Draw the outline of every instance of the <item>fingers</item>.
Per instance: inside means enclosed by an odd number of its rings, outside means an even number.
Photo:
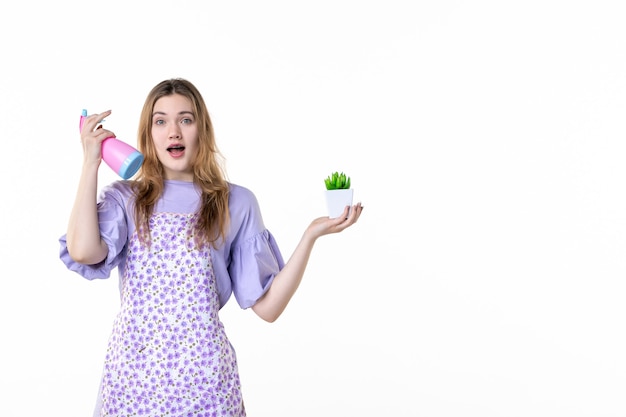
[[[101,143],[106,139],[110,137],[115,137],[114,133],[104,128],[103,127],[102,123],[105,118],[111,114],[111,109],[102,113],[90,115],[84,118],[82,125],[81,135],[81,139],[85,161],[98,162],[101,160]]]
[[[363,208],[362,204],[359,201],[357,204],[353,205],[351,209],[347,215],[346,221],[350,222],[350,224],[352,224],[356,223],[356,222],[360,216]]]
[[[107,138],[116,136],[113,132],[103,128],[102,125],[98,125],[95,129],[91,130],[85,130],[81,135],[81,141],[85,142],[94,140],[99,143]]]
[[[93,114],[85,117],[82,126],[81,137],[81,141],[86,142],[87,138],[91,137],[97,141],[97,142],[101,142],[105,139],[109,137],[115,137],[114,133],[106,129],[104,129],[102,123],[105,118],[109,116],[113,112],[110,110],[97,114]]]
[[[356,223],[362,213],[363,207],[360,202],[351,207],[347,206],[341,216],[335,219],[334,218],[335,223],[334,225],[335,231],[341,231],[350,226]]]
[[[111,110],[107,110],[107,111],[97,114],[90,115],[86,117],[83,123],[83,131],[92,131],[101,127],[101,124],[104,119],[109,116],[112,112]]]

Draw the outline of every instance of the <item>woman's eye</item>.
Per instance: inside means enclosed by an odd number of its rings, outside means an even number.
[[[181,122],[184,124],[188,124],[192,123],[192,120],[188,118],[185,118],[184,120],[183,118]]]
[[[164,123],[164,121],[159,119],[160,120],[156,120],[154,123],[157,125],[160,125]]]

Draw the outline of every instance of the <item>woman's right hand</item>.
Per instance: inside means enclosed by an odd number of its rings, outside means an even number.
[[[110,137],[115,137],[115,135],[112,131],[102,128],[101,122],[113,112],[109,110],[102,113],[90,115],[84,119],[81,132],[81,142],[83,147],[84,157],[84,161],[86,164],[91,163],[95,163],[99,165],[102,159],[101,148],[102,141]]]

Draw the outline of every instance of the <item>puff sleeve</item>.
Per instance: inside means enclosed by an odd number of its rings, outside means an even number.
[[[70,256],[67,249],[66,234],[59,238],[60,248],[60,258],[68,269],[77,273],[88,280],[109,278],[112,270],[119,265],[126,254],[126,247],[128,239],[128,227],[126,211],[126,200],[118,188],[113,186],[107,186],[101,192],[97,206],[99,224],[101,236],[108,247],[108,255],[102,262],[92,265],[81,264],[74,261]]]
[[[226,253],[221,254],[225,260],[226,274],[220,274],[219,267],[217,272],[221,303],[225,303],[231,290],[241,308],[250,308],[268,290],[274,278],[284,266],[284,261],[275,238],[264,225],[257,199],[251,191],[241,186],[231,185],[230,206],[232,227],[228,239]]]
[[[233,287],[233,293],[239,305],[243,308],[248,308],[254,305],[259,298],[268,290],[274,278],[285,264],[274,236],[266,229],[260,233],[246,240],[234,248],[229,270]]]

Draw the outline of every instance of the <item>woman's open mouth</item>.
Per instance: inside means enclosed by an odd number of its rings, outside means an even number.
[[[174,145],[172,146],[171,146],[166,149],[170,154],[171,156],[175,157],[179,157],[183,155],[185,148],[184,146],[180,145]]]

